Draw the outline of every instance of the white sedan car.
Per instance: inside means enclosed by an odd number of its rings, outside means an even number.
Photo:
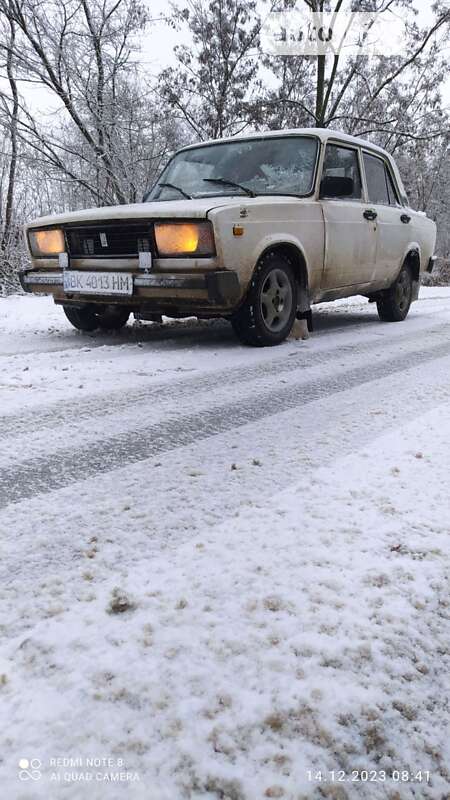
[[[126,324],[131,312],[143,319],[158,319],[162,314],[170,316],[226,317],[242,341],[253,345],[273,345],[282,342],[289,334],[296,317],[310,320],[312,304],[359,294],[376,303],[382,321],[400,321],[406,318],[412,301],[418,298],[421,272],[432,270],[436,230],[434,222],[410,208],[396,163],[388,153],[366,141],[331,130],[310,128],[262,133],[188,146],[174,155],[142,203],[84,210],[40,218],[29,223],[25,230],[32,266],[20,274],[25,291],[51,293],[76,328],[89,331],[99,328],[116,329]]]

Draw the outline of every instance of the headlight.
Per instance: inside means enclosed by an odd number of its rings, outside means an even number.
[[[156,242],[159,256],[211,256],[215,254],[214,238],[211,223],[207,222],[192,223],[190,222],[176,222],[172,223],[155,223],[154,229]]]
[[[46,230],[32,230],[28,232],[30,248],[33,256],[55,256],[65,251],[65,245],[64,234],[61,229],[50,229]]]

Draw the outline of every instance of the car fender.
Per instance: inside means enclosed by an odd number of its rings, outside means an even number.
[[[287,245],[293,247],[298,251],[306,269],[306,274],[308,277],[308,260],[303,246],[300,240],[296,237],[290,234],[269,234],[260,239],[251,252],[251,260],[253,264],[253,272],[262,256],[273,248],[280,247]]]

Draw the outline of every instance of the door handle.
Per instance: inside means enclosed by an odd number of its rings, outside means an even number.
[[[410,216],[406,214],[402,214],[400,218],[402,223],[407,224],[411,221],[411,217]]]
[[[378,215],[377,216],[377,212],[371,209],[366,209],[363,213],[364,218],[370,221],[372,221],[376,219]]]

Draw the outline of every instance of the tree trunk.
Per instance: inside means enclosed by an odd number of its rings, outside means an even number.
[[[5,253],[11,235],[12,227],[15,181],[18,153],[18,142],[17,129],[19,109],[19,100],[17,86],[13,71],[13,52],[15,37],[15,29],[14,24],[10,19],[9,23],[11,28],[10,45],[7,51],[7,60],[6,64],[7,74],[12,96],[12,105],[9,128],[11,143],[11,152],[8,179],[5,210],[4,225],[2,234],[1,249]]]
[[[317,58],[317,74],[316,97],[316,109],[315,107],[316,124],[318,127],[322,127],[324,122],[324,104],[325,82],[325,73],[326,55],[319,55]]]

